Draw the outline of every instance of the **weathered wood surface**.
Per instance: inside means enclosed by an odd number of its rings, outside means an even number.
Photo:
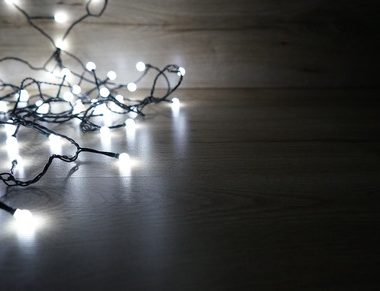
[[[240,0],[229,1],[211,0],[141,0],[137,1],[111,0],[104,17],[100,19],[91,19],[74,30],[69,40],[69,50],[79,55],[85,60],[95,60],[101,73],[114,68],[125,82],[135,78],[134,65],[138,59],[162,66],[168,63],[175,63],[186,67],[188,73],[184,86],[189,88],[242,87],[375,87],[377,81],[378,45],[375,38],[378,33],[379,19],[376,7],[378,1],[339,0],[335,1],[321,0],[310,1]],[[37,64],[44,62],[42,58],[50,52],[49,44],[27,26],[25,20],[1,1],[0,6],[0,56],[19,55]],[[20,0],[23,7],[32,14],[52,15],[55,10],[65,10],[75,15],[81,14],[84,1],[75,0],[53,1],[30,1]],[[44,21],[39,23],[56,38],[62,34],[62,26]],[[14,67],[1,65],[0,78],[17,80]]]
[[[58,162],[40,183],[26,189],[12,189],[4,199],[10,204],[31,209],[45,219],[46,225],[31,238],[19,237],[7,227],[12,219],[0,212],[0,260],[1,290],[300,290],[376,290],[378,286],[380,211],[380,124],[378,116],[380,105],[377,91],[307,90],[185,90],[181,92],[183,103],[179,116],[174,116],[167,106],[156,107],[140,125],[133,139],[121,130],[113,132],[112,151],[127,150],[136,161],[130,173],[121,173],[112,159],[83,155],[78,163],[79,169],[66,179],[71,166]],[[104,148],[96,135],[84,135],[80,143]],[[34,140],[34,152],[46,150],[46,144]]]

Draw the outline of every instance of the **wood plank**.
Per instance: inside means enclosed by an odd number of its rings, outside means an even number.
[[[169,63],[175,63],[186,67],[188,73],[184,87],[189,88],[268,87],[376,87],[376,66],[379,47],[374,37],[379,21],[376,12],[377,1],[332,1],[323,0],[308,2],[297,0],[287,1],[285,5],[279,1],[247,0],[227,1],[206,0],[180,1],[167,0],[158,2],[149,0],[131,2],[119,0],[112,0],[103,18],[90,20],[74,31],[69,40],[69,50],[79,55],[85,60],[95,60],[102,75],[113,67],[125,82],[135,78],[134,65],[138,59],[162,66]],[[1,3],[0,16],[0,56],[19,55],[37,64],[41,64],[51,48],[38,35],[28,28],[22,18]],[[41,1],[23,4],[30,13],[42,13],[50,15],[57,9],[67,10],[75,15],[81,12],[81,2],[76,1]],[[7,65],[0,67],[0,78],[17,81],[14,67]],[[41,26],[45,28],[56,38],[61,34],[62,28],[42,21]],[[150,86],[148,81],[142,86]]]
[[[379,245],[380,206],[379,199],[380,179],[379,100],[377,91],[349,90],[181,90],[183,105],[176,118],[167,106],[150,109],[146,121],[141,119],[133,142],[121,129],[113,133],[112,150],[127,149],[138,164],[128,173],[120,173],[113,160],[86,155],[80,158],[79,169],[66,179],[70,167],[59,162],[40,183],[26,189],[14,188],[2,199],[12,205],[28,208],[45,218],[46,224],[32,237],[23,237],[8,228],[11,218],[0,212],[0,269],[3,289],[70,290],[124,290],[375,290],[377,286],[377,266],[380,262]],[[86,135],[79,140],[86,145],[104,147],[95,136]],[[40,154],[47,146],[41,143],[32,150]]]

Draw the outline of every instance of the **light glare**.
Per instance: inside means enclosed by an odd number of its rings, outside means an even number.
[[[54,20],[58,23],[64,23],[68,21],[68,15],[64,12],[56,12],[54,16]]]
[[[82,91],[80,86],[78,85],[73,85],[72,89],[72,93],[77,95],[81,93],[81,91]]]
[[[112,71],[110,71],[107,73],[107,77],[112,81],[116,79],[117,77],[117,76],[116,72]]]
[[[108,97],[110,93],[109,89],[105,87],[102,87],[99,92],[100,94],[100,96],[104,97]]]
[[[136,69],[140,72],[141,72],[145,71],[146,67],[145,63],[140,61],[141,62],[137,62],[136,65]]]
[[[137,88],[137,85],[135,83],[131,82],[129,84],[128,82],[127,89],[131,92],[135,92]]]
[[[86,65],[86,69],[89,71],[92,71],[96,69],[96,65],[95,63],[90,61],[90,63],[89,61]]]

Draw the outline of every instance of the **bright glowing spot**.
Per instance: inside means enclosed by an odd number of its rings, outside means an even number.
[[[32,213],[28,210],[24,209],[16,209],[15,213],[13,215],[15,219],[19,222],[23,223],[27,223],[28,224],[32,222],[33,218],[33,217]]]
[[[120,154],[119,155],[119,161],[124,164],[127,163],[129,163],[130,159],[129,155],[126,153],[122,153]]]
[[[174,97],[173,99],[172,97],[172,105],[177,106],[181,105],[180,104],[180,100],[178,98]]]
[[[140,61],[141,62],[137,62],[136,65],[136,69],[140,72],[141,72],[145,71],[146,67],[145,63]]]
[[[5,101],[0,101],[0,112],[6,112],[8,111],[8,107],[7,104],[9,104]]]
[[[92,99],[91,102],[91,103],[95,103],[98,102],[98,99],[94,98],[96,99]]]
[[[112,81],[116,79],[117,78],[117,74],[113,71],[109,71],[107,74],[107,77]]]
[[[61,154],[62,152],[62,145],[63,141],[61,137],[54,134],[50,134],[49,137],[50,147],[50,151],[54,154]]]
[[[43,100],[39,99],[41,100],[37,100],[35,103],[36,106],[38,107],[42,105],[43,104]]]
[[[110,134],[110,129],[108,127],[104,126],[103,125],[100,129],[100,133],[102,137],[108,137]]]
[[[5,130],[7,134],[7,136],[10,136],[14,134],[16,129],[16,126],[12,124],[4,124]],[[10,120],[8,120],[8,122],[13,122]]]
[[[61,76],[60,70],[57,68],[55,69],[53,69],[55,70],[51,72],[52,75],[57,78],[60,78]]]
[[[85,108],[81,100],[77,100],[74,107],[73,114],[77,114],[85,110]]]
[[[135,92],[137,88],[137,85],[135,83],[131,82],[127,84],[127,89],[131,92]]]
[[[21,92],[15,95],[17,96],[15,97],[19,98],[19,101],[22,102],[27,102],[29,99],[29,94],[27,90],[24,89],[19,91]]]
[[[74,96],[71,92],[67,91],[63,94],[63,99],[68,102],[72,102],[74,98]]]
[[[19,106],[17,107],[22,108],[24,108],[28,106],[28,103],[26,102],[19,102]]]
[[[58,39],[55,43],[56,47],[62,50],[67,50],[68,46],[68,42],[66,40]]]
[[[56,12],[54,16],[54,20],[58,23],[64,23],[68,21],[68,15],[64,12]]]
[[[172,102],[171,106],[174,117],[178,117],[180,109],[180,101],[179,99],[175,97],[176,98],[172,98]]]
[[[18,1],[16,0],[5,0],[6,3],[10,5],[17,4],[18,4]]]
[[[61,145],[62,143],[62,138],[59,136],[54,134],[50,134],[49,136],[49,140],[52,145]]]
[[[110,93],[109,89],[105,87],[101,87],[99,92],[102,97],[108,97]]]
[[[33,215],[29,210],[23,209],[17,209],[13,215],[15,219],[15,228],[18,234],[19,234],[26,238],[29,237],[33,236],[37,225],[37,221],[35,219]]]
[[[130,176],[131,174],[131,170],[132,162],[129,155],[126,153],[120,153],[118,159],[119,159],[118,163],[120,174],[124,176]]]
[[[73,85],[72,88],[72,93],[77,95],[81,93],[81,91],[82,91],[80,86],[78,85]]]
[[[118,102],[123,103],[124,99],[125,98],[121,95],[117,95],[115,98]]]
[[[86,65],[86,69],[89,71],[95,70],[96,68],[96,66],[94,62],[88,62]]]
[[[19,155],[15,157],[15,159],[17,162],[16,170],[18,168],[23,168],[24,166],[24,161],[20,155]]]
[[[66,76],[67,77],[71,76],[71,71],[67,68],[63,68],[61,71],[60,76],[61,74],[61,78],[62,77]]]
[[[134,111],[135,109],[135,107],[130,107],[130,112],[128,114],[129,117],[133,119],[137,117],[138,115],[138,113]]]
[[[37,113],[42,114],[47,114],[49,111],[49,104],[45,103],[43,104],[42,105],[38,107],[37,112]]]
[[[177,75],[178,73],[178,76],[184,76],[186,74],[186,70],[182,67],[179,67],[178,71]]]
[[[126,121],[126,129],[128,130],[132,129],[130,130],[134,130],[136,128],[136,124],[134,120],[130,118],[129,117]]]
[[[18,142],[16,137],[12,136],[9,136],[6,141],[6,143],[8,147],[9,148],[16,147],[18,146]]]

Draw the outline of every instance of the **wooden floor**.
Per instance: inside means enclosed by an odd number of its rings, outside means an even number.
[[[126,135],[124,130],[114,131],[112,144],[101,144],[98,136],[89,134],[79,140],[82,144],[119,151],[127,150],[135,161],[131,169],[120,170],[114,160],[87,154],[81,156],[77,166],[57,163],[40,183],[25,189],[13,188],[1,199],[14,206],[31,209],[43,224],[34,234],[23,235],[11,228],[12,218],[0,212],[0,290],[335,290],[378,290],[378,267],[380,263],[380,118],[380,103],[377,91],[351,90],[230,90],[184,90],[179,93],[183,105],[178,113],[166,105],[151,109],[146,120],[140,121],[135,135]],[[44,143],[31,147],[35,152],[44,151]]]

